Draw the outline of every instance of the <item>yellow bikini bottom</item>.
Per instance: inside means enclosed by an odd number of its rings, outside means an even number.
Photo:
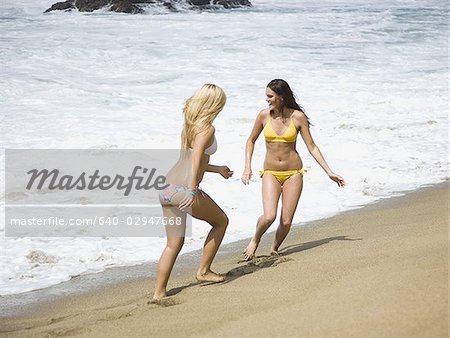
[[[281,185],[288,179],[292,176],[298,174],[298,173],[302,175],[306,172],[307,172],[307,170],[303,168],[300,169],[292,170],[279,171],[271,170],[263,170],[259,172],[260,177],[264,177],[262,176],[266,173],[268,173],[274,176]]]

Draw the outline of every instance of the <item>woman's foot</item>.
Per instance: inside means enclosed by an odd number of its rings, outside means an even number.
[[[158,292],[156,290],[153,296],[152,301],[155,301],[160,300],[168,295],[166,293],[165,291],[163,292]]]
[[[271,250],[270,255],[270,256],[275,257],[279,257],[281,255],[278,251],[274,250]]]
[[[208,272],[202,273],[198,272],[196,276],[197,281],[201,282],[218,283],[223,282],[225,279],[225,277],[219,274],[212,272],[214,271],[209,270]]]
[[[255,255],[256,249],[257,251],[258,243],[253,239],[252,239],[243,253],[244,255],[244,260],[248,261],[253,259]]]

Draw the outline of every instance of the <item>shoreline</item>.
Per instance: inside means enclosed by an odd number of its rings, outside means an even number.
[[[157,261],[153,261],[144,264],[128,266],[123,266],[108,268],[102,272],[85,274],[74,277],[67,281],[48,287],[17,294],[0,296],[0,319],[17,318],[26,317],[32,314],[37,308],[42,309],[42,305],[57,303],[66,298],[81,297],[103,292],[109,288],[120,287],[129,283],[144,283],[152,286],[155,276]],[[389,207],[391,208],[403,203],[405,199],[409,199],[421,194],[436,190],[447,189],[447,200],[449,192],[449,180],[441,183],[426,185],[413,190],[394,192],[394,196],[383,198],[366,205],[345,211],[336,215],[300,224],[294,224],[287,239],[299,236],[299,232],[313,230],[324,225],[336,218],[349,216],[363,212],[368,212]],[[194,276],[197,264],[201,256],[202,250],[195,250],[179,255],[169,282],[169,286],[179,280],[184,280]],[[219,250],[213,267],[231,259],[239,262],[239,255],[248,243],[251,238],[247,238],[222,245]],[[277,227],[273,224],[262,240],[256,256],[267,254],[269,244]],[[282,247],[286,246],[286,241]]]
[[[183,256],[169,281],[167,297],[157,302],[151,302],[154,281],[150,278],[134,279],[89,290],[83,293],[57,297],[52,301],[46,300],[32,306],[27,306],[25,311],[7,318],[0,318],[0,335],[5,337],[68,336],[92,337],[155,336],[212,337],[248,336],[358,337],[448,337],[449,331],[449,187],[447,183],[421,189],[399,197],[382,200],[366,207],[350,211],[300,227],[294,227],[281,249],[281,257],[268,256],[269,245],[274,234],[266,234],[254,261],[242,262],[242,250],[247,240],[231,243],[222,248],[213,267],[215,271],[226,274],[226,281],[218,284],[202,284],[195,281],[195,274],[198,258],[188,254]]]

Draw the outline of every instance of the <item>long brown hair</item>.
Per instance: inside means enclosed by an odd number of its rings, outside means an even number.
[[[298,110],[305,114],[309,125],[311,125],[310,121],[303,108],[297,103],[295,95],[286,81],[281,79],[273,79],[268,83],[267,87],[283,98],[283,104],[288,108]]]

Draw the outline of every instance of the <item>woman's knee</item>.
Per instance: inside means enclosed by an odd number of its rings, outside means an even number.
[[[271,224],[275,221],[276,217],[276,213],[266,213],[262,216],[261,216],[264,223],[267,224]]]
[[[229,223],[229,219],[225,213],[222,213],[222,214],[217,220],[215,225],[222,227],[227,227]]]
[[[166,246],[170,249],[176,251],[180,251],[182,247],[184,244],[184,237],[176,237],[174,238],[168,238]]]
[[[281,227],[289,229],[291,227],[292,223],[292,219],[290,218],[281,218],[280,223],[280,225]]]

